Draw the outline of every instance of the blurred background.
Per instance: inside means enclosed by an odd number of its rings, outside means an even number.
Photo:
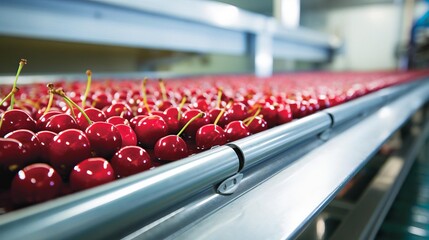
[[[14,74],[19,59],[25,56],[29,61],[25,73],[81,73],[89,67],[95,72],[126,72],[157,71],[184,74],[207,73],[247,73],[262,71],[262,75],[268,75],[274,72],[313,70],[386,70],[413,67],[425,67],[428,57],[424,52],[428,34],[425,16],[428,11],[428,2],[419,0],[305,0],[221,0],[217,2],[203,0],[161,1],[27,1],[19,0],[15,1],[3,0],[0,4],[0,75]],[[298,48],[295,53],[272,42],[268,44],[269,70],[258,70],[255,61],[259,47],[266,37],[277,36],[279,32],[286,37],[291,31],[296,38],[291,42],[299,47],[309,37],[313,43],[321,39],[329,39],[329,57],[308,57]],[[243,34],[244,47],[232,45],[228,50],[228,39],[210,32],[205,27],[216,28]],[[280,24],[282,30],[272,30],[269,25],[253,29],[252,19],[263,19],[273,20]],[[210,49],[212,43],[205,43],[212,35],[220,38],[219,45],[225,46],[223,50]],[[235,6],[231,12],[216,8],[218,2]],[[165,36],[144,26],[153,26],[163,31],[171,31],[171,36]],[[199,10],[207,8],[223,21],[219,24],[214,17]],[[237,11],[245,15],[239,15],[238,21],[230,16]],[[195,47],[183,46],[185,40]],[[310,29],[312,36],[301,36],[308,33]],[[116,26],[116,22],[122,22],[122,26]],[[129,33],[123,29],[130,27]],[[171,21],[171,29],[167,21]],[[153,8],[151,4],[158,6]]]

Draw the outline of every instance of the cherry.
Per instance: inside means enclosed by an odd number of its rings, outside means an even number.
[[[92,103],[93,107],[97,108],[98,109],[102,109],[110,105],[112,101],[111,96],[106,94],[105,92],[97,92],[92,95]]]
[[[266,121],[262,118],[258,116],[256,116],[253,121],[248,124],[248,128],[251,133],[254,134],[261,132],[267,129],[268,129],[268,125]]]
[[[249,136],[251,134],[247,126],[241,121],[231,121],[225,128],[225,133],[229,143],[230,142]]]
[[[201,127],[198,131],[196,135],[196,143],[198,148],[202,150],[209,149],[213,147],[214,146],[223,145],[227,143],[227,139],[225,133],[223,129],[217,125],[213,124],[209,124]]]
[[[184,126],[177,135],[170,135],[160,138],[156,143],[154,149],[154,154],[157,160],[164,161],[175,161],[186,157],[189,155],[188,148],[186,142],[179,136],[196,120],[204,116],[204,113],[200,112],[191,118]]]
[[[113,181],[115,179],[115,175],[114,171],[112,167],[108,161],[102,158],[89,158],[84,160],[75,166],[70,174],[70,185],[73,191],[78,191],[90,188]]]
[[[289,122],[293,120],[292,112],[289,105],[285,104],[287,105],[280,105],[277,109],[277,124],[283,124]]]
[[[195,139],[196,133],[200,127],[201,127],[210,123],[210,119],[208,115],[203,115],[202,117],[198,118],[191,122],[184,132],[188,139]],[[182,117],[180,120],[181,125],[183,126],[188,122],[194,117],[198,115],[203,113],[203,112],[197,109],[192,109],[183,113]]]
[[[180,123],[181,113],[179,110],[179,108],[174,107],[170,107],[164,111],[165,118],[163,119],[166,121],[168,128],[169,135],[170,134],[176,134],[180,129]]]
[[[188,156],[188,150],[186,142],[180,137],[176,135],[168,135],[158,140],[154,148],[154,152],[155,156],[158,160],[165,161],[175,161],[184,158]]]
[[[63,114],[63,112],[57,111],[50,111],[44,114],[37,120],[36,125],[38,130],[42,130],[45,129],[46,125],[50,117],[55,116],[53,115]]]
[[[241,120],[247,118],[248,116],[248,112],[247,106],[242,103],[234,103],[227,111],[227,113],[226,113],[229,118],[229,121]]]
[[[114,116],[121,116],[129,120],[130,119],[134,116],[131,109],[126,103],[118,102],[119,103],[115,103],[109,106],[104,112],[107,118]]]
[[[0,166],[5,169],[6,169],[11,172],[13,172],[23,167],[27,164],[27,157],[26,149],[23,148],[23,144],[19,141],[14,139],[0,138]]]
[[[58,133],[65,130],[70,129],[79,129],[79,125],[77,123],[74,118],[67,114],[63,113],[59,114],[57,114],[50,117],[46,123],[44,130],[52,131],[53,132]]]
[[[90,107],[92,108],[87,108],[83,110],[92,122],[102,122],[106,121],[106,117],[103,111],[100,110],[96,108]],[[76,117],[76,121],[79,126],[80,130],[84,130],[90,125],[84,115],[80,112],[79,112]]]
[[[160,116],[153,115],[144,118],[140,121],[134,129],[138,140],[140,144],[144,147],[153,148],[158,140],[159,139],[168,134],[168,127],[166,123]]]
[[[269,127],[274,127],[276,124],[277,126],[277,115],[278,111],[277,111],[275,106],[270,104],[265,104],[261,109],[261,114],[262,114],[264,119],[267,123]]]
[[[52,166],[64,177],[68,176],[72,168],[78,163],[87,158],[91,157],[91,150],[90,143],[87,137],[81,130],[73,129],[68,129],[61,132],[55,137],[49,146],[49,159]]]
[[[109,117],[106,121],[106,122],[111,124],[114,125],[121,125],[119,124],[125,125],[129,125],[129,121],[126,119],[120,116],[111,116],[113,117]]]
[[[115,126],[121,135],[122,143],[121,147],[130,146],[136,146],[137,144],[137,138],[136,134],[130,126],[122,124],[120,124]]]
[[[57,134],[53,132],[49,131],[39,131],[41,132],[37,132],[36,135],[39,140],[40,144],[40,158],[42,162],[44,162],[48,163],[49,161],[49,145]]]
[[[14,110],[9,110],[4,113],[0,117],[0,136],[3,136],[12,131],[20,129],[27,129],[34,132],[36,131],[36,123],[30,115],[26,112],[22,110],[16,109],[12,109]]]
[[[11,196],[13,203],[19,206],[33,204],[46,201],[54,198],[59,196],[62,185],[62,181],[60,176],[53,168],[46,164],[39,163],[30,165],[19,171],[17,175],[14,178],[11,185]]]
[[[211,124],[205,125],[200,128],[199,129],[196,134],[196,145],[198,149],[202,150],[209,149],[215,146],[223,145],[227,143],[227,139],[224,131],[221,127],[217,126],[217,124],[224,113],[226,109],[222,109],[219,113],[213,124]]]
[[[104,157],[102,158],[110,159],[117,150],[119,150],[122,145],[122,139],[120,133],[114,125],[109,123],[103,122],[95,122],[86,129],[85,133],[90,143],[92,151],[94,152],[95,156]]]
[[[146,115],[138,115],[129,120],[129,122],[130,126],[134,129],[136,125],[137,125],[139,121],[148,116]]]
[[[40,155],[40,142],[37,136],[32,131],[25,129],[20,129],[7,134],[5,137],[6,138],[16,139],[22,143],[23,151],[24,149],[23,154],[19,157],[23,159],[23,161],[27,164],[36,162],[38,159]]]
[[[136,146],[125,146],[115,153],[111,160],[111,164],[115,172],[119,178],[128,176],[144,171],[148,170],[153,167],[153,165],[149,154],[143,148]]]

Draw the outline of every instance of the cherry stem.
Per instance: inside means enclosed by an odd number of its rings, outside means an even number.
[[[218,124],[216,123],[218,123],[220,119],[223,115],[226,109],[227,108],[223,108],[218,115],[213,124],[216,125]]]
[[[13,88],[11,92],[9,92],[9,93],[6,97],[1,100],[0,105],[0,106],[4,104],[3,103],[11,97],[13,93],[13,91],[17,91],[20,89],[16,88],[14,90]]]
[[[60,96],[64,99],[67,104],[71,107],[70,109],[73,116],[75,117],[74,114],[73,107],[76,107],[82,114],[91,126],[92,122],[88,116],[84,111],[82,108],[69,98],[61,88],[59,89],[55,89],[53,86],[53,84],[48,84],[48,87],[52,93]]]
[[[261,110],[261,107],[259,106],[255,114],[249,119],[247,123],[244,124],[247,126],[249,126],[251,123],[256,117],[257,116],[258,116]]]
[[[92,79],[92,74],[91,70],[87,70],[86,72],[87,78],[87,83],[84,95],[82,101],[82,108],[84,108],[86,104],[86,100],[89,93]]]
[[[12,109],[14,108],[15,100],[15,93],[16,93],[18,88],[17,87],[17,82],[21,71],[24,65],[27,64],[27,60],[25,59],[21,59],[19,63],[19,66],[16,74],[16,78],[15,78],[11,92],[13,94],[9,97],[11,98],[10,105],[10,109]]]
[[[181,116],[181,110],[183,107],[187,99],[186,97],[187,96],[183,97],[178,107],[178,120],[180,120]]]
[[[49,112],[49,111],[51,108],[52,107],[54,94],[50,91],[49,92],[49,100],[45,110],[43,114],[44,115]]]
[[[218,89],[217,100],[216,107],[219,108],[220,108],[221,102],[222,93],[222,89],[220,88]]]
[[[148,79],[146,78],[145,77],[142,83],[142,87],[143,101],[145,108],[146,108],[149,115],[152,115],[150,108],[147,102],[146,85]]]
[[[200,118],[204,116],[204,114],[205,113],[201,112],[195,116],[188,121],[179,132],[177,135],[178,136],[180,136],[184,131],[195,119]]]
[[[161,79],[159,79],[159,84],[162,96],[162,98],[164,101],[168,100],[166,92],[166,89],[164,81]]]
[[[0,129],[1,129],[4,118],[4,115],[6,114],[3,113],[0,119]]]

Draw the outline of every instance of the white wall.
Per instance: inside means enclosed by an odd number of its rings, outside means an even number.
[[[400,27],[400,9],[397,5],[389,4],[373,4],[367,5],[330,9],[313,10],[302,13],[301,22],[303,26],[318,30],[320,31],[337,35],[344,40],[344,53],[334,59],[334,61],[329,68],[332,70],[368,70],[393,69],[397,67],[397,61],[394,55],[395,49],[398,43]]]

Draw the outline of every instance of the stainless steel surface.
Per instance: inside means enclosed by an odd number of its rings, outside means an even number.
[[[317,135],[330,127],[332,122],[328,114],[320,112],[287,124],[278,126],[268,130],[228,144],[229,145],[240,149],[243,155],[244,161],[243,169],[249,168],[257,164],[270,158],[271,157],[284,151],[289,147],[307,138]]]
[[[234,55],[248,55],[255,64],[255,73],[259,76],[271,76],[273,66],[272,61],[273,56],[283,58],[316,61],[328,61],[333,50],[339,48],[340,44],[338,39],[329,35],[302,28],[287,29],[276,22],[273,18],[245,11],[231,5],[209,1],[181,0],[170,1],[166,0],[127,1],[113,0],[55,1],[43,0],[35,1],[25,0],[3,0],[0,10],[0,35],[7,36],[73,42],[143,48],[147,48],[206,53],[214,53]],[[255,39],[256,44],[251,44],[249,37]]]
[[[402,97],[381,108],[369,116],[360,120],[353,126],[339,133],[322,145],[291,164],[277,174],[256,187],[178,236],[178,239],[262,239],[269,237],[271,239],[285,239],[296,236],[307,222],[324,207],[342,186],[346,183],[365,165],[369,158],[373,156],[377,150],[409,117],[427,101],[429,89],[429,83],[409,92]],[[252,146],[256,150],[259,146]],[[258,144],[263,146],[264,142]]]
[[[141,224],[178,203],[197,194],[205,189],[210,188],[227,178],[237,173],[239,166],[239,161],[235,153],[230,147],[222,146],[177,162],[171,163],[167,165],[96,188],[71,195],[49,202],[10,213],[0,218],[0,239],[75,239],[80,238],[97,239],[116,236],[133,229],[136,224]]]
[[[380,226],[393,202],[412,166],[419,152],[423,146],[429,134],[429,122],[418,135],[406,140],[404,143],[403,151],[390,157],[380,170],[376,177],[370,184],[353,209],[341,223],[330,239],[334,240],[349,239],[373,239],[378,231]]]

